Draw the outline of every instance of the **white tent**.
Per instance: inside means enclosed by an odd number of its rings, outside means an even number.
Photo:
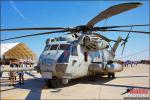
[[[23,43],[3,43],[5,44],[1,44],[0,52],[1,56],[0,56],[3,60],[3,58],[8,59],[17,59],[22,60],[20,59],[25,60],[36,60],[36,58],[37,58],[35,53]]]

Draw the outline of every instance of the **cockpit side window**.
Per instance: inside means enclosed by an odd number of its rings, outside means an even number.
[[[59,45],[52,45],[50,49],[51,50],[56,50],[58,46]]]
[[[45,51],[49,50],[51,46],[52,45],[47,45],[44,50]]]
[[[72,56],[78,56],[77,48],[78,47],[73,45],[72,48],[72,53],[71,51]]]
[[[52,45],[49,45],[47,50],[50,50],[51,46]]]

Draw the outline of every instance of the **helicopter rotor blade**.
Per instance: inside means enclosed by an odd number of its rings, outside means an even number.
[[[141,31],[137,31],[131,30],[133,31],[129,30],[97,30],[100,31],[105,31],[103,32],[107,31],[111,31],[120,32],[130,32],[139,33],[150,34],[150,32]]]
[[[140,24],[138,25],[130,25],[118,26],[112,26],[100,27],[95,27],[95,29],[108,29],[115,28],[119,28],[132,27],[137,27],[146,26],[150,26],[150,24]]]
[[[92,27],[97,23],[100,21],[104,20],[105,19],[113,16],[126,11],[133,9],[143,4],[144,3],[137,2],[134,2],[130,3],[124,3],[113,6],[107,9],[100,13],[95,17],[88,22],[87,25],[87,26]]]
[[[22,38],[36,36],[43,35],[55,33],[68,32],[66,30],[62,30],[60,31],[56,31],[46,32],[33,34],[26,35],[14,37],[6,39],[0,40],[3,41],[10,40]]]
[[[61,30],[66,28],[58,27],[44,27],[42,28],[21,28],[7,29],[0,29],[0,31],[17,31],[30,30]]]

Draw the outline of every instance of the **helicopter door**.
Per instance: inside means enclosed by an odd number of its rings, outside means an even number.
[[[72,66],[73,66],[77,63],[78,57],[77,46],[75,46],[73,45],[71,50],[72,62]]]
[[[77,66],[79,65],[78,62],[78,57],[77,46],[73,45],[72,44],[70,51],[71,54],[70,59],[70,65],[69,63],[70,66],[68,70],[70,74],[71,73],[72,73],[74,77],[75,73],[76,75]]]

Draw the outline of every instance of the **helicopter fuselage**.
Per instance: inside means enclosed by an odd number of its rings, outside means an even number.
[[[68,80],[83,77],[89,75],[90,75],[93,73],[110,73],[108,72],[122,71],[122,69],[121,65],[111,63],[111,65],[108,65],[108,61],[112,61],[114,58],[114,56],[110,50],[106,50],[109,48],[103,48],[103,49],[98,46],[97,46],[94,47],[99,47],[95,49],[87,49],[86,46],[91,45],[91,38],[88,43],[88,44],[79,43],[75,40],[72,42],[66,41],[62,41],[50,42],[46,44],[46,46],[39,59],[38,66],[40,66],[40,71],[43,78],[48,79],[52,79],[55,77],[60,78],[58,79],[66,80],[67,82],[63,82],[65,83],[69,83],[68,82]],[[99,59],[98,63],[94,64],[96,63],[92,60],[98,56],[96,55],[95,57],[94,55],[98,50],[99,52]],[[100,43],[103,44],[100,46],[107,42],[99,41],[97,38],[98,42],[94,42],[96,46],[98,44],[95,43]],[[115,70],[114,69],[116,65],[118,66],[120,66],[116,68],[120,70]],[[92,39],[95,41],[96,39]],[[111,69],[112,69],[114,70],[112,71]],[[101,69],[103,70],[98,70]],[[105,44],[104,46],[106,46]],[[112,68],[110,67],[114,67]]]

